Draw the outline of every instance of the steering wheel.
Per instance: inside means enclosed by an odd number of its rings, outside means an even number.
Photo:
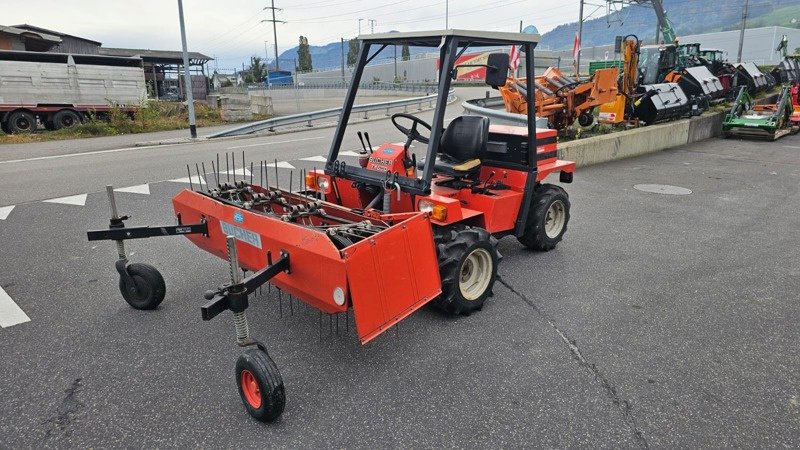
[[[431,125],[419,118],[406,113],[396,113],[391,116],[391,120],[395,127],[408,138],[405,147],[407,148],[414,139],[424,144],[428,144],[430,133],[432,129]],[[407,128],[397,123],[397,118],[404,118],[412,121],[411,128]],[[428,130],[428,137],[422,136],[417,129],[418,124],[419,125]]]

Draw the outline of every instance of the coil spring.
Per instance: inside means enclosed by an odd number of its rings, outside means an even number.
[[[237,342],[240,344],[247,342],[250,338],[249,328],[247,318],[244,312],[233,313]]]

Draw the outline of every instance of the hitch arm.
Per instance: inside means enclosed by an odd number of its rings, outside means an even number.
[[[166,226],[151,227],[147,226],[139,227],[127,227],[111,228],[103,230],[93,230],[87,232],[88,241],[105,240],[113,240],[117,241],[131,239],[137,239],[164,236],[195,234],[199,234],[208,235],[208,226],[206,222],[202,222],[197,224]]]
[[[248,306],[248,293],[252,293],[259,287],[268,282],[277,275],[283,272],[288,273],[290,269],[289,256],[288,252],[282,251],[280,257],[273,263],[271,253],[267,252],[268,265],[263,269],[243,279],[238,283],[225,286],[217,291],[207,291],[203,296],[210,301],[201,307],[202,320],[209,321],[227,309],[235,313],[242,313]]]

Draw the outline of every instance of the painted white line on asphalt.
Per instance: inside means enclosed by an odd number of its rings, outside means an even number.
[[[291,164],[289,162],[281,161],[282,162],[272,163],[268,163],[267,167],[269,168],[273,168],[273,170],[276,166],[278,168],[291,169],[295,169],[295,167]]]
[[[0,327],[5,328],[22,323],[29,322],[30,318],[25,313],[13,300],[0,285]]]
[[[221,171],[221,170],[217,173],[224,174],[237,175],[241,175],[250,176],[251,172],[247,169],[234,169],[236,170]]]
[[[204,178],[203,177],[199,177],[195,175],[192,175],[191,178],[187,177],[175,179],[168,180],[166,181],[172,182],[190,184],[190,183],[199,185],[200,183],[207,184]]]
[[[0,220],[6,220],[9,215],[11,212],[15,207],[15,205],[12,205],[8,206],[0,207]]]
[[[28,162],[46,160],[76,157],[91,155],[114,153],[131,151],[136,150],[143,150],[159,148],[164,148],[183,144],[166,144],[164,145],[156,145],[148,146],[130,147],[117,149],[93,151],[62,155],[56,155],[21,159],[4,161],[0,161],[0,164],[6,164]]]
[[[80,194],[58,198],[43,200],[43,202],[52,203],[71,205],[78,206],[85,206],[87,194]]]
[[[323,156],[311,156],[313,157],[301,158],[300,161],[322,162],[327,162],[327,158]]]
[[[140,185],[118,188],[114,189],[114,191],[119,192],[133,193],[146,195],[150,195],[149,184],[144,184]]]
[[[363,154],[361,153],[360,153],[352,151],[341,151],[343,152],[339,152],[339,156],[360,156]]]
[[[787,148],[796,149],[800,149],[800,146],[786,146],[786,145],[783,147]]]
[[[264,142],[260,143],[236,146],[229,147],[226,149],[230,150],[243,148],[247,148],[261,146],[280,144],[287,143],[299,142],[313,140],[325,139],[329,137],[323,136],[318,137],[314,137],[295,139],[291,140],[277,141]]]

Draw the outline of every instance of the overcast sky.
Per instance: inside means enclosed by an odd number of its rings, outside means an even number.
[[[181,48],[176,0],[140,0],[136,1],[88,0],[71,1],[51,0],[29,0],[18,4],[25,6],[5,8],[0,16],[0,25],[30,24],[100,41],[102,46],[177,50]],[[278,25],[279,52],[296,46],[300,35],[307,36],[311,45],[320,45],[357,35],[361,17],[361,32],[369,32],[369,19],[375,19],[375,32],[444,29],[446,0],[401,0],[379,1],[351,0],[275,0],[276,18],[288,22]],[[237,68],[252,55],[265,55],[264,40],[269,41],[269,59],[274,57],[272,24],[259,22],[264,19],[271,19],[271,11],[262,9],[269,4],[269,0],[184,0],[184,6],[189,48],[217,58],[219,70]],[[577,21],[579,0],[546,1],[542,0],[449,0],[449,26],[453,28],[518,31],[520,19],[526,25],[533,24],[543,33],[562,23]]]

